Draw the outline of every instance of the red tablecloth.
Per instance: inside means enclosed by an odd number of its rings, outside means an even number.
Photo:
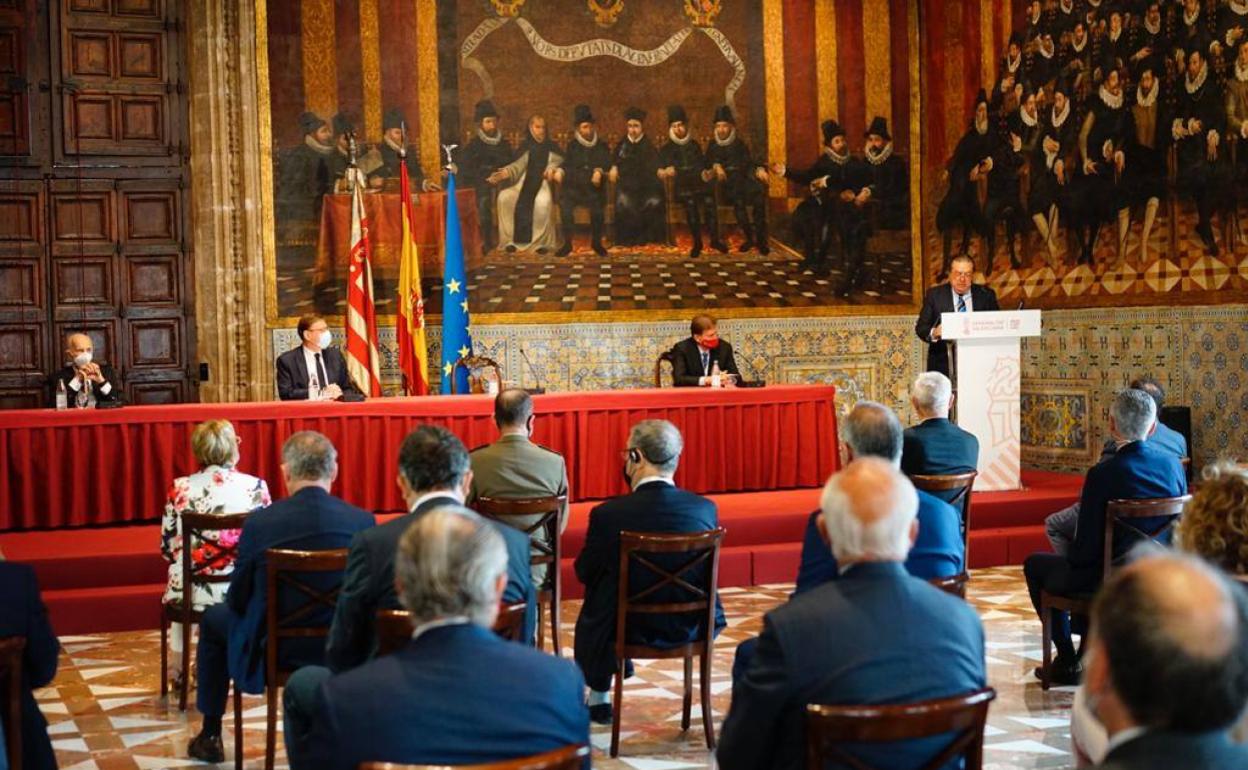
[[[0,530],[106,524],[159,518],[171,479],[196,470],[188,439],[195,423],[212,418],[230,419],[242,440],[239,469],[266,479],[274,496],[282,495],[280,446],[295,430],[317,430],[328,436],[339,450],[340,473],[334,493],[370,511],[402,507],[395,482],[397,449],[403,437],[419,423],[447,425],[470,449],[496,439],[490,396],[447,396],[409,399],[375,399],[359,404],[291,402],[142,406],[92,412],[41,410],[0,412]],[[668,389],[547,394],[535,397],[536,441],[567,457],[573,499],[601,499],[626,491],[620,472],[628,429],[641,418],[668,418],[682,430],[686,445],[676,480],[682,487],[703,493],[820,486],[839,463],[832,386],[776,386],[737,390]]]

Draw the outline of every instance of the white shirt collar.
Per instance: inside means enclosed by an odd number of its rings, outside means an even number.
[[[413,512],[424,503],[431,499],[443,497],[449,497],[455,499],[459,504],[463,505],[463,499],[461,493],[443,490],[439,490],[424,494],[416,499],[410,508]]]
[[[1106,756],[1116,748],[1129,742],[1141,736],[1146,732],[1146,728],[1140,727],[1133,727],[1121,731],[1110,737],[1107,743],[1105,752]]]
[[[646,484],[657,482],[661,482],[674,487],[675,485],[672,479],[664,476],[656,475],[651,475],[638,480],[633,486],[634,491]]]
[[[478,128],[476,133],[481,141],[489,145],[498,145],[502,139],[502,135],[500,131],[496,131],[495,135],[491,136],[485,133],[482,129]]]
[[[676,137],[673,129],[669,127],[669,137],[670,141],[679,146],[683,146],[688,144],[692,137],[692,133],[688,133],[682,138]]]
[[[466,616],[452,616],[426,622],[415,627],[412,634],[411,639],[415,640],[427,632],[438,628],[456,625],[462,625],[471,623],[471,620]]]
[[[587,148],[591,148],[597,145],[599,137],[596,131],[595,131],[591,140],[587,140],[582,137],[579,131],[574,131],[574,137],[578,143]]]

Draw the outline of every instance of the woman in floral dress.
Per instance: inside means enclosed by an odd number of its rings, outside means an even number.
[[[191,475],[175,479],[169,492],[162,523],[161,553],[169,563],[167,588],[163,600],[166,604],[180,602],[182,598],[182,550],[181,515],[186,512],[218,514],[249,512],[271,503],[269,491],[265,480],[234,470],[239,458],[239,440],[231,423],[225,420],[209,420],[196,426],[191,437],[192,451],[201,469]],[[240,534],[239,529],[205,533],[193,543],[193,568],[198,574],[229,575],[234,565],[233,549]],[[224,600],[228,582],[196,585],[192,599],[196,611]],[[171,675],[176,681],[181,675],[182,626],[174,623],[170,631]]]

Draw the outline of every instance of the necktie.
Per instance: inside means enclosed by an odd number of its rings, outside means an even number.
[[[317,375],[319,379],[319,384],[322,389],[326,388],[329,384],[327,378],[325,369],[323,364],[321,352],[314,354],[317,368]]]
[[[967,308],[964,295],[959,294],[957,297],[957,312],[962,313],[967,312]]]
[[[701,356],[702,366],[704,371],[704,375],[709,372],[709,359],[710,361],[709,351],[704,350],[701,352]]]

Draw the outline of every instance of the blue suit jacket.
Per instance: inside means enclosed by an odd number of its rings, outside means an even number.
[[[1109,500],[1171,497],[1187,494],[1186,478],[1179,458],[1150,441],[1133,442],[1125,445],[1090,469],[1083,486],[1075,538],[1067,558],[1075,573],[1075,584],[1093,586],[1099,584],[1103,559],[1106,506]],[[1113,552],[1115,560],[1122,556],[1141,540],[1141,536],[1127,527],[1119,527],[1115,534]],[[1136,521],[1136,526],[1150,527],[1161,522],[1151,519]]]
[[[267,580],[265,551],[271,548],[307,550],[330,550],[347,548],[356,533],[374,526],[375,520],[371,513],[350,505],[317,487],[305,487],[294,494],[250,515],[244,525],[239,542],[239,555],[232,574],[226,600],[231,611],[229,645],[229,666],[231,678],[247,693],[263,692],[266,633]],[[280,653],[284,666],[318,665],[323,662],[323,645],[316,639],[284,641]],[[331,590],[342,579],[340,574],[312,574],[304,583],[320,590]],[[284,614],[306,602],[294,588],[279,595],[280,611]],[[327,610],[310,613],[300,621],[306,625],[329,625],[331,617]]]
[[[54,678],[58,665],[59,643],[51,627],[40,594],[35,573],[31,566],[0,560],[0,636],[25,636],[26,642],[22,663],[23,680],[21,685],[23,769],[28,770],[54,770],[57,766],[47,730],[47,723],[32,694],[33,689],[45,686]],[[0,740],[0,759],[3,744]]]
[[[960,529],[960,515],[957,509],[929,493],[917,489],[919,500],[918,518],[919,529],[915,544],[911,549],[905,563],[905,569],[910,574],[925,580],[940,577],[948,577],[960,574],[964,568],[964,555],[963,540]],[[834,556],[817,529],[816,520],[820,512],[816,510],[810,515],[804,536],[801,558],[794,595],[801,594],[839,577],[838,565]]]
[[[584,682],[578,670],[570,662],[522,645],[505,642],[488,630],[468,623],[430,629],[399,651],[330,678],[320,689],[309,755],[321,758],[318,768],[352,770],[365,760],[412,764],[463,765],[498,761],[545,752],[571,744],[589,744],[588,714],[583,695]]]
[[[1158,421],[1154,433],[1145,440],[1154,447],[1162,450],[1180,459],[1188,457],[1188,447],[1185,437],[1180,433]],[[1117,452],[1117,442],[1111,438],[1104,445],[1101,460]]]
[[[962,473],[976,470],[978,466],[979,446],[978,439],[946,418],[933,418],[906,429],[903,434],[903,451],[901,461],[901,470],[908,475],[920,474],[939,475]],[[936,495],[947,502],[953,498],[955,492],[943,492]]]
[[[427,499],[408,514],[362,533],[353,541],[327,644],[326,659],[329,668],[337,672],[348,670],[364,663],[376,653],[375,617],[380,609],[401,609],[394,587],[395,559],[400,538],[416,518],[442,505],[461,505],[455,498],[447,495]],[[530,543],[527,535],[521,531],[492,520],[491,525],[503,536],[508,552],[508,582],[503,597],[505,603],[527,603],[524,625],[526,639],[533,639],[536,628],[536,589],[532,580],[530,561]]]
[[[575,655],[590,684],[615,671],[614,651],[619,573],[620,532],[685,533],[710,530],[718,527],[717,510],[713,501],[663,482],[652,482],[640,486],[631,493],[602,503],[591,511],[585,543],[575,562],[576,575],[585,586],[585,599],[576,623]],[[696,617],[650,616],[639,614],[630,619],[631,643],[672,648],[700,637],[703,623],[700,612]],[[691,600],[687,593],[670,586],[645,599],[654,602]],[[685,561],[680,554],[655,556],[654,563],[673,569]],[[632,590],[639,591],[658,580],[648,571],[642,580],[633,581]],[[717,595],[716,632],[727,624]]]
[[[899,563],[864,563],[851,568],[841,578],[796,597],[766,615],[756,651],[744,676],[736,683],[717,752],[719,767],[725,770],[760,768],[794,770],[804,767],[805,734],[803,713],[807,704],[890,704],[953,696],[985,686],[983,626],[974,610],[965,602],[907,574]],[[850,749],[870,765],[881,768],[912,768],[934,755],[948,741],[940,736],[933,739]]]

